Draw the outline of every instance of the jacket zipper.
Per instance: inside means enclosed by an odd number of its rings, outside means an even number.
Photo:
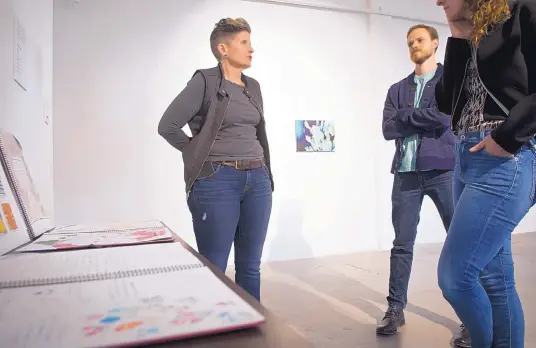
[[[191,191],[192,188],[195,181],[201,172],[204,164],[209,156],[212,148],[215,142],[216,137],[215,137],[214,138],[207,154],[202,163],[204,163],[203,164],[190,185],[187,192],[187,198],[189,198]],[[224,114],[219,124],[218,129],[216,133],[216,136],[220,129],[222,125],[225,118],[230,98],[226,102]]]

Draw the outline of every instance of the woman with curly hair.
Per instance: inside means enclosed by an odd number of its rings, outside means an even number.
[[[536,163],[534,151],[531,146],[536,130],[536,0],[437,0],[437,5],[443,7],[452,35],[448,38],[442,78],[437,84],[435,94],[439,111],[452,115],[452,131],[457,135],[453,184],[455,211],[438,264],[439,285],[444,296],[468,330],[473,348],[524,348],[524,313],[515,287],[511,240],[511,233],[534,204]]]

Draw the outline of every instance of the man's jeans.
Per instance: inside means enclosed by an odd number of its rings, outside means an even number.
[[[387,299],[389,306],[404,309],[407,304],[407,294],[413,259],[413,252],[423,199],[425,195],[429,196],[434,203],[439,213],[446,231],[449,227],[453,213],[452,182],[452,171],[446,171],[432,170],[432,171],[396,173],[392,192],[392,219],[395,235],[390,261],[389,295]]]
[[[490,154],[484,150],[470,153],[469,149],[485,138],[490,132],[474,132],[459,137],[456,148],[456,162],[453,183],[455,213],[439,260],[438,271],[439,285],[445,297],[469,331],[473,348],[524,348],[524,313],[515,287],[511,240],[511,233],[526,214],[534,202],[535,170],[535,155],[529,148],[525,147],[512,158],[498,157]]]
[[[205,257],[225,273],[231,248],[234,241],[235,261],[235,282],[258,300],[260,300],[260,266],[262,253],[272,208],[272,196],[271,183],[267,169],[263,168],[248,170],[238,170],[233,167],[214,164],[214,170],[211,175],[197,179],[188,198],[188,205],[192,215],[194,232],[199,253]]]

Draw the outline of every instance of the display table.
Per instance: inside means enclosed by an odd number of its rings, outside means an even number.
[[[287,325],[280,319],[271,313],[265,308],[254,298],[233,282],[229,278],[178,236],[174,234],[175,240],[183,245],[211,269],[215,275],[246,301],[266,317],[266,322],[257,328],[248,329],[209,336],[203,336],[186,340],[173,341],[151,346],[158,347],[183,347],[206,348],[210,347],[241,348],[282,348],[286,347],[297,348],[307,348],[314,346],[298,334]]]

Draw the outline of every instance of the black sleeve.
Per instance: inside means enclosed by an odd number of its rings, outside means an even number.
[[[527,69],[528,77],[529,95],[524,98],[510,110],[509,114],[505,122],[493,131],[491,135],[495,142],[505,150],[513,154],[516,152],[536,134],[536,1],[532,0],[520,1],[520,10],[519,15],[521,30],[521,48]]]

